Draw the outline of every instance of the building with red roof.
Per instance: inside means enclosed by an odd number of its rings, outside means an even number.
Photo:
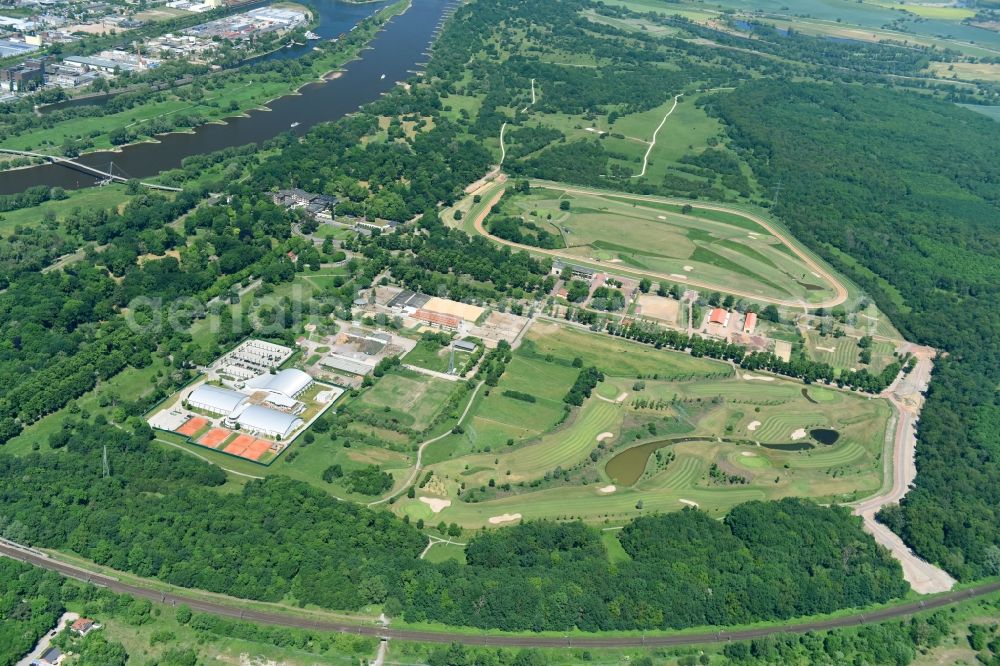
[[[746,316],[743,327],[743,333],[747,335],[752,335],[755,329],[757,321],[757,314],[753,312],[749,312]]]
[[[722,308],[715,308],[710,315],[709,323],[719,325],[725,327],[728,325],[730,313],[726,310]]]

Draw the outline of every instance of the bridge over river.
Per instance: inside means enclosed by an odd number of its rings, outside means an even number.
[[[118,175],[64,157],[44,154],[34,152],[0,148],[0,153],[29,157],[42,158],[56,164],[61,164],[103,178],[108,181],[124,183],[130,180],[122,176]],[[180,188],[146,182],[140,182],[141,185],[148,188],[169,191],[180,192]]]

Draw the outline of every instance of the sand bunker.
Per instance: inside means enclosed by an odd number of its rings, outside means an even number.
[[[420,501],[428,505],[435,515],[452,504],[451,500],[445,499],[426,497],[419,497]]]
[[[751,381],[755,380],[758,381],[765,381],[769,382],[774,381],[774,377],[756,376],[757,375],[744,374],[743,379]]]
[[[672,277],[677,279],[686,280],[688,276],[681,274],[672,273],[671,276]]]
[[[761,422],[756,420],[754,421],[753,421],[747,426],[747,430],[751,432],[755,431],[761,424]]]
[[[614,437],[614,433],[610,432],[604,432],[596,436],[596,441],[601,442],[610,439]]]
[[[659,220],[665,220],[667,219],[666,216],[662,215],[658,215],[657,218]]]
[[[617,490],[615,485],[608,485],[598,489],[599,494],[608,494],[613,493]]]
[[[678,501],[686,505],[697,508],[699,507],[699,504],[693,501],[688,500],[684,499],[679,499]]]
[[[690,271],[694,270],[694,267],[689,265],[685,265],[684,267],[683,265],[683,270],[690,272]]]
[[[805,429],[799,428],[791,433],[790,437],[794,441],[804,438],[807,434]]]
[[[311,324],[305,324],[304,329],[308,332],[312,332],[316,331],[317,327],[316,324],[309,323]]]
[[[489,523],[495,525],[520,520],[523,516],[519,513],[514,514],[504,514],[496,516],[490,517],[488,520]]]
[[[816,346],[815,349],[819,351],[823,351],[832,353],[836,352],[836,348]]]
[[[747,457],[756,457],[757,455],[756,453],[748,451],[745,451],[741,452],[741,455]]]

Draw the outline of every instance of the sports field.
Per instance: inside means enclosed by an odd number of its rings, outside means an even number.
[[[561,240],[562,246],[544,253],[609,271],[648,276],[655,280],[712,289],[788,305],[804,303],[834,305],[847,298],[843,286],[792,240],[761,219],[743,214],[737,209],[719,210],[695,206],[685,213],[681,204],[652,198],[631,198],[621,195],[548,184],[528,194],[507,195],[502,202],[502,213],[542,227]],[[489,229],[489,217],[483,229]],[[569,210],[560,209],[568,202]]]
[[[478,403],[465,424],[464,447],[453,440],[444,454],[428,457],[426,470],[432,471],[436,494],[452,502],[432,517],[472,528],[498,523],[503,517],[581,519],[591,522],[628,520],[642,511],[670,511],[693,505],[719,516],[740,502],[789,496],[811,497],[824,502],[847,501],[875,493],[882,484],[882,451],[892,412],[887,402],[852,393],[756,373],[735,373],[727,365],[556,325],[535,325],[524,346],[515,353],[511,385],[530,387],[540,396],[558,394],[559,382],[550,370],[576,355],[603,368],[608,376],[592,397],[563,424],[538,435],[538,404],[512,404],[504,418],[520,417],[518,424],[507,423],[485,444],[468,433],[479,433],[485,422],[481,414],[499,415],[503,410],[490,400],[498,389]],[[604,470],[610,460],[643,444],[649,452],[636,458],[635,481],[621,485]],[[429,511],[426,505],[409,507],[420,499],[402,499],[394,510],[420,516]],[[836,432],[834,444],[823,444],[819,430]],[[534,376],[528,371],[532,359],[545,359]],[[497,440],[508,434],[515,440],[512,446]],[[462,500],[470,491],[478,494],[474,503]],[[548,385],[541,380],[543,374],[552,377]]]

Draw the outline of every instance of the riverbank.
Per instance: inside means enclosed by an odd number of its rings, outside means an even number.
[[[285,96],[297,94],[307,85],[325,81],[346,64],[359,57],[360,53],[392,17],[402,14],[410,5],[410,0],[398,0],[359,22],[344,40],[324,43],[324,52],[312,59],[298,75],[288,76],[288,72],[225,71],[199,78],[185,85],[171,89],[169,98],[145,104],[117,113],[93,117],[75,118],[50,128],[38,130],[1,141],[0,147],[62,155],[66,145],[75,142],[83,143],[75,154],[80,155],[103,151],[119,152],[128,147],[144,143],[156,143],[165,135],[194,132],[199,127],[212,123],[225,123],[229,119],[244,117],[251,111],[264,109],[270,103]],[[169,124],[173,126],[148,134],[142,133],[143,126],[162,127]],[[121,130],[135,132],[136,137],[121,143]]]

